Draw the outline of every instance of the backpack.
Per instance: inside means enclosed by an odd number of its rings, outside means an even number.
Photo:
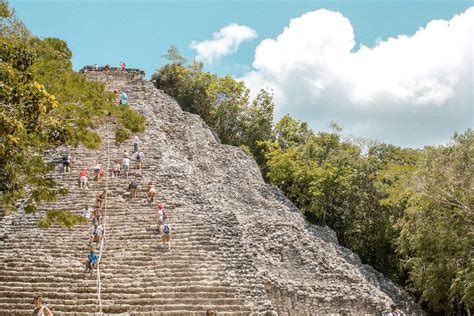
[[[168,234],[170,233],[170,227],[166,224],[164,224],[163,227],[163,233]]]

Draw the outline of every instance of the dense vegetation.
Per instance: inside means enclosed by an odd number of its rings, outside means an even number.
[[[165,56],[172,62],[156,71],[152,78],[158,88],[175,97],[183,109],[200,115],[218,135],[223,143],[242,147],[248,153],[254,155],[266,180],[279,186],[313,223],[330,226],[336,233],[340,242],[359,254],[363,262],[368,263],[395,281],[403,285],[418,298],[427,310],[449,313],[467,311],[474,306],[474,239],[473,184],[472,180],[473,164],[474,133],[470,130],[460,135],[454,135],[453,141],[446,146],[428,147],[421,150],[407,149],[387,144],[366,141],[359,144],[345,140],[340,135],[341,129],[333,123],[331,133],[313,132],[306,123],[297,121],[287,114],[273,126],[273,103],[271,94],[262,90],[254,101],[249,100],[249,89],[229,76],[222,77],[203,71],[202,63],[194,62],[188,66],[175,47],[171,47]]]
[[[57,189],[53,180],[46,177],[47,173],[54,168],[54,164],[46,163],[43,157],[44,152],[64,145],[75,147],[81,144],[90,148],[97,148],[100,144],[100,136],[93,129],[109,120],[114,120],[121,129],[136,132],[144,130],[145,119],[129,109],[117,109],[113,104],[114,98],[112,93],[106,92],[102,84],[87,82],[83,76],[73,71],[71,60],[72,54],[64,41],[53,38],[42,39],[34,36],[28,30],[14,15],[4,1],[0,5],[0,168],[0,194],[3,209],[9,212],[17,210],[19,206],[29,213],[35,212],[40,201],[54,201],[64,190]],[[57,210],[40,220],[41,226],[47,227],[54,222],[67,226],[83,222],[82,218],[63,210]]]

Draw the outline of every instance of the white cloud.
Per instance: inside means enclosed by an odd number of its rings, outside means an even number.
[[[473,32],[474,6],[448,21],[441,20],[432,21],[411,36],[402,35],[379,42],[373,47],[362,46],[355,50],[354,32],[349,20],[339,13],[322,9],[308,13],[291,20],[289,24],[277,38],[263,40],[256,49],[253,64],[254,69],[242,78],[255,94],[261,88],[268,87],[274,90],[278,116],[288,113],[299,119],[308,121],[315,130],[325,129],[329,121],[334,120],[343,125],[346,132],[365,137],[375,138],[400,145],[419,146],[447,141],[454,131],[463,131],[472,125],[473,90]]]
[[[189,47],[196,50],[198,55],[197,55],[196,59],[210,63],[217,60],[221,57],[235,53],[243,42],[257,38],[257,34],[255,30],[247,26],[240,25],[235,23],[224,27],[217,32],[213,34],[213,40],[195,41],[192,42]]]

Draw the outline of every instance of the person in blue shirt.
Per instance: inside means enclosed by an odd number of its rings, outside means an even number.
[[[94,267],[97,263],[97,256],[94,251],[95,250],[91,249],[90,252],[87,257],[86,266],[86,272],[90,272],[92,275]]]
[[[126,106],[128,102],[128,97],[126,93],[124,92],[122,92],[120,98],[120,105]]]

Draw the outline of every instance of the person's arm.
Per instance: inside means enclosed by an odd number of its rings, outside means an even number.
[[[53,316],[53,315],[49,308],[47,307],[46,306],[44,311],[46,316]]]

